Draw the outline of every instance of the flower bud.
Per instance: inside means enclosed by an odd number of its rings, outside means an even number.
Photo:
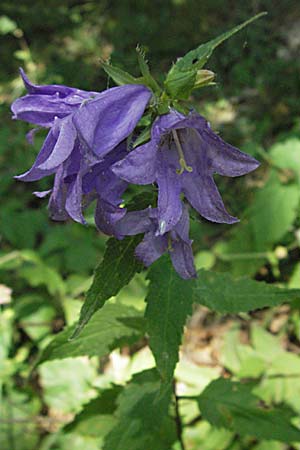
[[[202,69],[197,71],[196,80],[195,79],[194,89],[196,89],[205,86],[209,84],[213,81],[215,77],[215,73],[209,70],[202,70]]]

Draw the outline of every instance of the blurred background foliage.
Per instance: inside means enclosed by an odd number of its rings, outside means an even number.
[[[116,399],[123,385],[134,373],[153,366],[153,361],[145,341],[141,339],[131,347],[119,342],[115,350],[108,346],[104,357],[77,357],[47,362],[31,371],[39,353],[64,326],[75,321],[91,278],[93,268],[103,253],[105,240],[92,225],[85,227],[74,223],[58,224],[48,220],[45,201],[32,197],[32,190],[47,189],[51,181],[43,180],[34,186],[16,182],[12,177],[26,170],[32,163],[42,141],[42,132],[32,148],[25,140],[28,125],[11,121],[9,106],[12,100],[25,92],[18,74],[18,66],[24,67],[32,81],[43,83],[60,83],[90,90],[101,90],[112,84],[100,67],[99,59],[104,57],[130,72],[137,74],[135,46],[139,43],[146,47],[154,75],[161,80],[175,58],[257,13],[266,9],[269,14],[226,42],[215,52],[207,68],[217,73],[217,85],[197,92],[193,99],[196,108],[205,115],[226,140],[250,153],[263,162],[261,168],[253,174],[236,180],[217,178],[229,211],[241,218],[241,223],[231,227],[211,224],[194,215],[192,229],[197,267],[231,272],[235,276],[246,275],[272,283],[300,288],[300,7],[299,0],[203,0],[102,0],[92,1],[24,0],[17,2],[2,0],[0,8],[0,43],[1,53],[0,76],[0,193],[1,197],[0,220],[0,448],[4,450],[28,450],[101,449],[106,435],[115,423]],[[180,363],[177,369],[178,390],[183,395],[198,395],[209,382],[222,374],[235,379],[258,379],[256,394],[267,405],[283,403],[293,410],[300,424],[300,299],[291,305],[233,317],[221,317],[203,308],[195,311],[187,330]],[[276,441],[259,441],[239,436],[228,430],[213,428],[205,420],[199,420],[195,402],[182,402],[181,411],[186,428],[184,434],[188,450],[229,450],[250,449],[261,450],[300,449],[299,443],[289,447]],[[112,302],[141,311],[146,288],[144,276],[139,275]],[[102,411],[99,405],[106,401],[108,410]],[[172,448],[179,449],[176,441]]]

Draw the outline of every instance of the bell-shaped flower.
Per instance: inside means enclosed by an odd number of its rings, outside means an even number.
[[[29,81],[23,71],[20,71],[28,94],[14,102],[12,106],[14,117],[50,129],[41,149],[31,169],[16,178],[22,181],[35,181],[55,173],[54,185],[50,195],[49,207],[52,217],[57,220],[63,220],[69,217],[84,224],[82,210],[87,199],[97,198],[96,219],[97,226],[103,231],[113,235],[112,224],[126,213],[119,206],[122,194],[127,184],[111,172],[110,165],[126,155],[125,139],[131,134],[142,115],[152,94],[144,85],[127,85],[109,89],[101,93],[89,92],[59,85],[36,86]],[[96,144],[85,138],[92,129],[95,134]],[[41,197],[50,192],[36,193]]]
[[[181,194],[182,192],[194,209],[202,216],[208,220],[220,223],[233,223],[238,220],[229,214],[226,210],[219,192],[213,178],[214,173],[232,177],[240,176],[252,171],[258,167],[259,163],[253,158],[223,141],[218,135],[213,132],[208,122],[195,111],[186,116],[172,109],[168,114],[159,117],[153,124],[150,141],[130,152],[126,158],[116,163],[113,167],[114,174],[129,182],[144,185],[156,182],[158,186],[158,231],[161,235],[173,229],[182,216],[182,207]]]
[[[13,102],[12,106],[13,118],[23,120],[41,126],[51,128],[34,165],[29,171],[17,178],[23,181],[33,181],[55,172],[57,167],[70,156],[78,135],[83,137],[82,142],[95,158],[103,157],[131,134],[142,115],[151,97],[151,92],[144,85],[126,85],[109,89],[100,93],[84,91],[64,86],[53,85],[39,86],[31,84],[22,70],[21,72],[24,83],[29,93]],[[97,137],[97,144],[90,142],[85,137],[92,129]]]
[[[83,211],[92,201],[96,200],[95,221],[98,229],[109,235],[120,236],[115,232],[114,224],[123,217],[127,211],[119,206],[123,203],[122,195],[128,184],[116,176],[111,170],[111,165],[128,154],[125,140],[120,144],[101,161],[91,166],[90,161],[85,158],[85,147],[78,141],[74,147],[71,157],[62,163],[57,170],[55,176],[53,189],[42,192],[34,192],[39,197],[44,197],[50,193],[49,205],[48,206],[51,218],[58,221],[70,218],[78,222],[85,224],[86,222],[83,215]]]
[[[178,274],[185,279],[193,278],[197,276],[194,264],[193,254],[191,246],[192,242],[189,238],[189,216],[187,206],[183,204],[181,208],[181,215],[179,220],[173,228],[163,235],[161,235],[157,232],[158,224],[158,209],[149,207],[141,211],[136,211],[128,212],[115,226],[116,231],[119,236],[133,235],[145,233],[144,237],[140,244],[136,247],[135,253],[137,258],[143,262],[148,267],[162,255],[167,252],[170,254],[171,260],[174,267]]]

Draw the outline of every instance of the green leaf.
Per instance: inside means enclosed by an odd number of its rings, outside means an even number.
[[[188,52],[185,56],[181,58],[174,64],[169,72],[165,81],[165,85],[168,92],[174,98],[179,98],[186,99],[190,95],[195,83],[197,75],[197,71],[201,69],[206,63],[212,54],[216,47],[254,21],[266,14],[264,11],[230,30],[222,34],[218,37],[206,43],[201,45],[195,49]]]
[[[95,271],[93,282],[87,294],[86,299],[81,310],[80,315],[79,322],[72,336],[73,339],[80,333],[96,311],[102,307],[108,299],[115,295],[132,279],[134,275],[142,269],[143,265],[135,258],[134,253],[136,247],[140,241],[140,236],[126,238],[120,241],[114,238],[108,239],[106,250],[103,259],[97,267]]]
[[[171,388],[162,390],[159,378],[155,369],[142,372],[133,377],[132,381],[127,385],[121,394],[118,399],[118,407],[116,413],[117,424],[107,436],[103,450],[138,450],[143,449],[170,450],[175,439],[174,423],[168,416],[168,410],[171,397]]]
[[[82,405],[88,402],[91,398],[95,397],[96,392],[92,385],[97,376],[96,370],[88,359],[84,357],[70,358],[60,361],[48,361],[39,367],[39,381],[43,391],[43,396],[46,403],[50,408],[58,414],[74,413],[82,410]]]
[[[274,244],[278,242],[289,230],[294,221],[296,220],[300,198],[300,191],[299,186],[295,183],[285,184],[281,183],[278,172],[272,171],[268,180],[264,187],[256,191],[253,202],[241,224],[236,227],[232,237],[229,242],[225,243],[225,248],[221,257],[224,255],[231,265],[231,270],[234,275],[254,274],[260,266],[264,264],[266,260],[265,252],[271,250]]]
[[[145,50],[141,47],[138,45],[136,48],[137,53],[138,57],[138,62],[143,78],[145,85],[151,88],[155,93],[160,94],[161,90],[160,86],[158,85],[156,81],[152,76],[150,72],[149,66],[145,56]]]
[[[252,392],[253,384],[244,384],[221,378],[211,382],[198,399],[199,408],[204,419],[209,421],[213,426],[232,429],[242,436],[254,436],[260,439],[273,439],[289,443],[290,442],[300,441],[300,431],[290,423],[293,415],[289,409],[283,407],[271,408],[262,407],[259,400]]]
[[[73,421],[64,428],[64,432],[69,433],[76,433],[80,435],[95,437],[95,438],[104,437],[115,425],[116,419],[112,416],[117,406],[116,401],[122,390],[121,386],[114,386],[113,388],[102,391],[98,397],[90,401],[79,414],[77,414]]]
[[[272,146],[269,152],[270,157],[272,162],[278,167],[285,169],[289,169],[293,170],[298,171],[300,170],[300,139],[293,137],[276,144]]]
[[[39,363],[51,360],[85,355],[103,357],[124,343],[131,343],[142,337],[144,326],[143,316],[136,309],[120,304],[106,304],[102,309],[96,312],[76,340],[67,340],[74,330],[74,326],[69,327],[57,335],[44,350],[38,362]]]
[[[187,318],[192,312],[192,297],[194,280],[184,280],[177,275],[170,261],[165,258],[161,258],[158,262],[153,265],[149,271],[148,278],[150,280],[148,293],[146,298],[147,306],[145,314],[147,331],[149,336],[149,344],[155,358],[158,370],[162,378],[165,383],[171,382],[176,364],[178,361],[178,354],[183,332],[183,328],[186,322]]]
[[[211,271],[200,270],[198,273],[198,279],[194,281],[193,296],[193,302],[204,305],[213,310],[222,313],[235,313],[246,312],[270,306],[275,306],[283,303],[288,302],[300,297],[300,289],[292,289],[280,288],[273,285],[262,282],[255,281],[245,277],[234,279],[229,273],[219,273]]]
[[[101,66],[106,73],[114,80],[117,85],[134,84],[140,84],[139,80],[131,75],[125,71],[108,63],[107,63],[103,60],[101,60]]]

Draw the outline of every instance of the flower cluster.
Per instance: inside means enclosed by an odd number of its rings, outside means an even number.
[[[156,117],[152,125],[150,140],[129,152],[126,139],[132,135],[149,104],[152,94],[150,89],[140,84],[128,84],[98,92],[90,92],[59,85],[38,86],[31,83],[23,71],[20,71],[28,94],[16,100],[12,105],[13,117],[38,126],[28,134],[28,141],[32,141],[35,132],[41,127],[50,129],[31,170],[15,178],[24,181],[34,181],[55,174],[53,187],[50,191],[34,192],[39,198],[50,194],[49,207],[51,218],[58,220],[72,219],[85,224],[83,211],[92,201],[96,201],[95,222],[99,230],[120,239],[125,236],[144,233],[144,238],[136,249],[136,255],[147,267],[164,253],[168,251],[175,269],[184,279],[196,276],[189,232],[189,221],[188,204],[209,221],[232,224],[238,220],[227,212],[213,178],[214,173],[231,177],[243,175],[257,168],[259,162],[225,142],[211,130],[209,123],[195,111],[185,115],[169,107],[168,113]],[[122,205],[122,196],[129,182],[138,185],[156,184],[158,188],[157,207],[149,207],[143,210],[127,212]]]

